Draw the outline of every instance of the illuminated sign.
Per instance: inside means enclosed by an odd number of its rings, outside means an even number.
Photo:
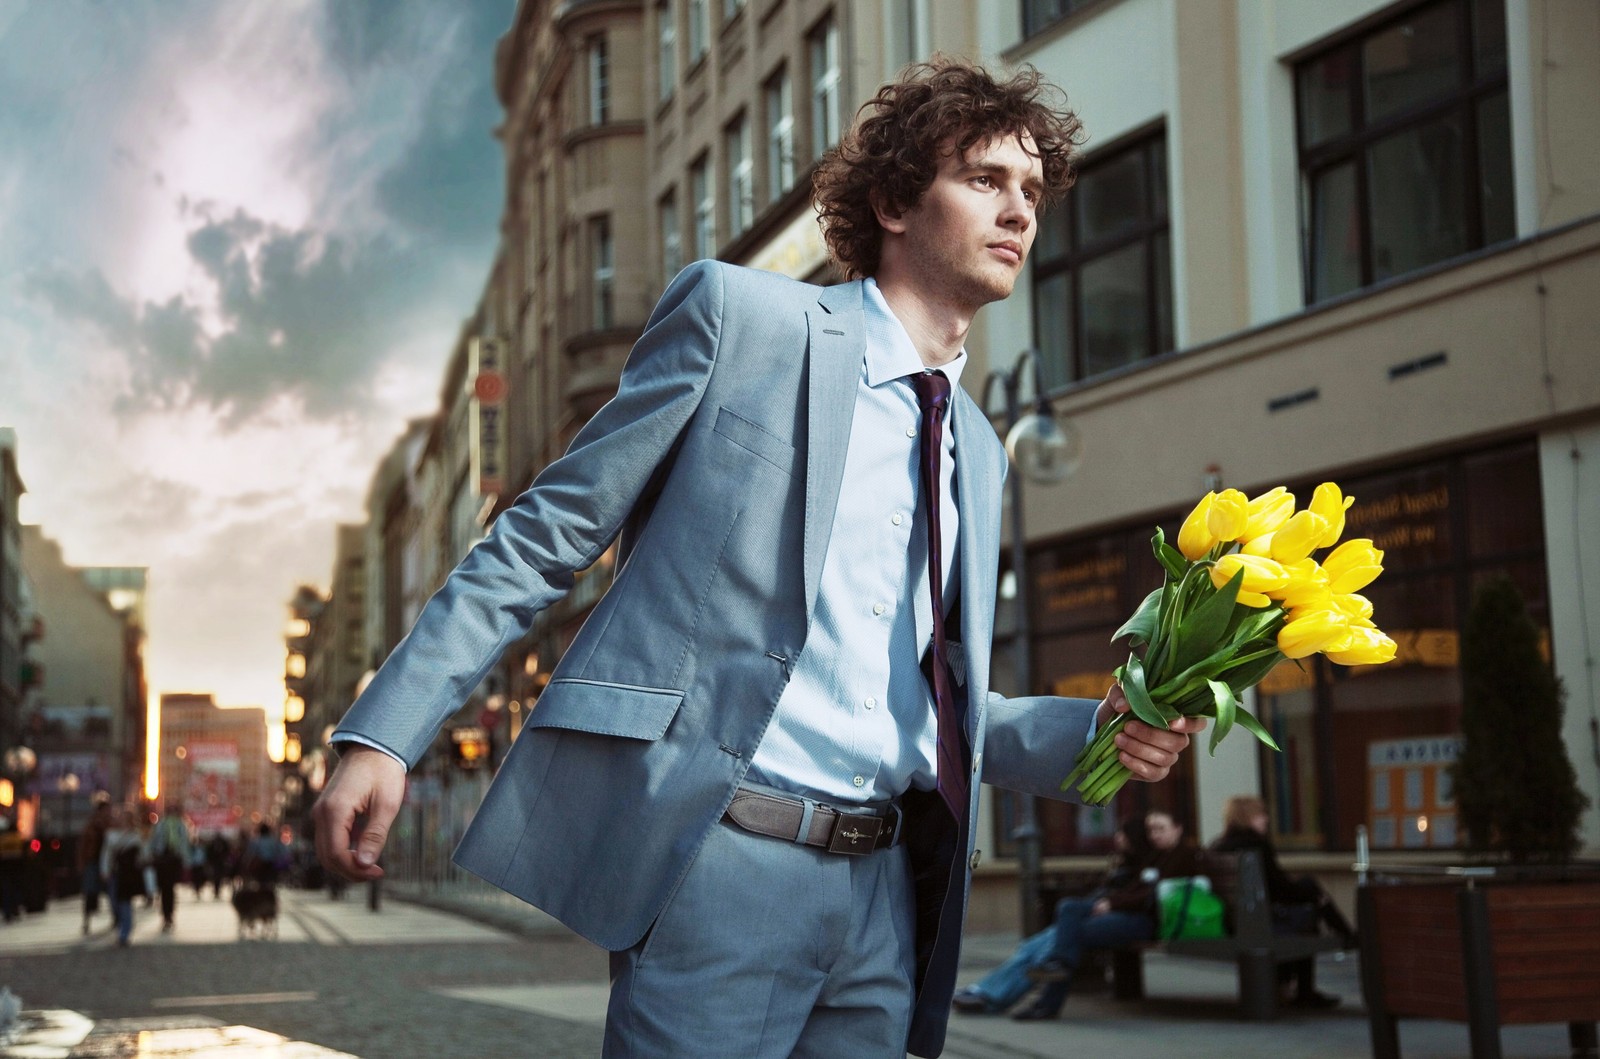
[[[469,414],[471,475],[481,496],[497,496],[505,490],[506,436],[505,407],[508,385],[505,373],[507,344],[502,338],[474,338],[470,341],[467,383],[471,397]]]

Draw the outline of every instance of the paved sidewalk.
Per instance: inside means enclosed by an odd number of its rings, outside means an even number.
[[[945,1052],[946,1059],[1051,1059],[1099,1056],[1134,1059],[1363,1059],[1371,1055],[1369,1028],[1360,994],[1358,958],[1323,956],[1318,965],[1318,988],[1341,996],[1344,1002],[1334,1010],[1310,1012],[1286,1007],[1276,1021],[1255,1024],[1238,1018],[1236,971],[1229,965],[1151,954],[1146,956],[1146,999],[1136,1002],[1115,1001],[1108,990],[1072,996],[1058,1021],[1019,1023],[1007,1017],[953,1014]],[[508,896],[469,886],[423,894],[409,887],[391,885],[388,895],[492,922],[497,927],[537,939],[563,929],[544,913]],[[500,986],[461,991],[461,998],[544,1013],[564,1006],[570,1019],[603,1022],[605,999],[603,983],[573,986],[560,998],[534,987]],[[1404,1059],[1460,1059],[1469,1053],[1466,1025],[1427,1020],[1407,1020],[1401,1024],[1401,1048]],[[1552,1025],[1505,1028],[1501,1038],[1506,1059],[1568,1059],[1567,1027]],[[1018,941],[1017,935],[973,935],[963,943],[961,984],[974,981],[1006,958]]]

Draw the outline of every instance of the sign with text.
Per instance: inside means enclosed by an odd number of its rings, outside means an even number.
[[[469,413],[471,477],[477,482],[479,496],[497,496],[505,490],[506,436],[505,416],[508,387],[506,372],[507,341],[503,338],[481,337],[470,340],[467,380],[471,395]]]

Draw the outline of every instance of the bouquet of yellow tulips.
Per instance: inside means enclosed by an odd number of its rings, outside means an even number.
[[[1317,486],[1308,508],[1296,512],[1294,497],[1281,485],[1250,500],[1236,489],[1207,494],[1183,523],[1175,549],[1158,529],[1151,544],[1166,573],[1164,585],[1149,595],[1112,640],[1127,638],[1135,651],[1115,673],[1135,717],[1160,729],[1181,716],[1212,717],[1211,753],[1237,723],[1276,751],[1277,745],[1260,722],[1240,705],[1239,696],[1285,659],[1302,659],[1318,652],[1343,665],[1378,664],[1394,659],[1397,644],[1374,626],[1372,603],[1358,593],[1381,573],[1383,554],[1368,538],[1338,543],[1352,501],[1334,482]],[[1097,732],[1060,788],[1076,787],[1085,805],[1104,805],[1130,777],[1113,740],[1130,714],[1120,712]],[[1333,547],[1319,564],[1312,553]]]

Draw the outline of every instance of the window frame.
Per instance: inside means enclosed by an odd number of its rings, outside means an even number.
[[[687,24],[688,66],[691,71],[705,58],[709,51],[711,34],[710,19],[710,0],[687,0],[686,18]]]
[[[590,304],[590,323],[593,330],[605,330],[616,326],[616,294],[615,241],[610,214],[603,213],[590,216],[587,223],[591,281]]]
[[[1406,6],[1389,17],[1342,36],[1298,58],[1290,68],[1295,110],[1295,141],[1299,179],[1300,253],[1303,304],[1308,307],[1359,292],[1486,247],[1482,192],[1483,146],[1478,117],[1483,104],[1498,94],[1509,98],[1508,61],[1501,61],[1498,70],[1482,71],[1476,37],[1475,7],[1486,0],[1431,0]],[[1371,181],[1373,149],[1397,135],[1427,127],[1453,117],[1460,119],[1461,139],[1458,160],[1462,181],[1462,252],[1376,278]],[[1364,46],[1370,41],[1417,17],[1438,9],[1454,9],[1456,54],[1462,74],[1456,85],[1421,102],[1413,102],[1371,121],[1366,118],[1367,91]],[[1356,227],[1360,242],[1357,286],[1318,295],[1318,251],[1322,245],[1317,224],[1318,180],[1346,164],[1353,168]],[[1343,54],[1351,72],[1346,130],[1308,146],[1302,84],[1316,66]],[[1513,234],[1515,226],[1514,197],[1510,206]]]
[[[587,118],[589,126],[603,126],[609,122],[610,98],[608,41],[605,33],[595,33],[586,38],[588,106]]]
[[[817,158],[838,142],[842,134],[842,63],[838,22],[833,11],[829,10],[806,34],[806,48],[811,105],[810,144],[812,158]]]
[[[695,260],[715,258],[717,246],[716,217],[716,187],[712,172],[709,152],[704,151],[689,165],[689,184],[693,222],[691,248]]]
[[[1111,235],[1101,235],[1085,246],[1078,243],[1076,204],[1071,194],[1057,207],[1040,216],[1040,224],[1063,224],[1062,250],[1055,258],[1046,258],[1041,251],[1042,231],[1035,241],[1031,258],[1034,345],[1041,353],[1047,388],[1057,390],[1110,375],[1171,352],[1176,346],[1175,321],[1175,295],[1172,287],[1171,188],[1156,189],[1157,177],[1171,178],[1166,158],[1169,143],[1165,126],[1158,126],[1101,149],[1079,166],[1079,183],[1097,169],[1119,163],[1131,155],[1140,155],[1145,179],[1144,219]],[[1082,281],[1084,268],[1140,243],[1144,245],[1145,335],[1149,351],[1144,357],[1091,375],[1086,372]],[[1067,295],[1070,311],[1065,362],[1056,363],[1041,341],[1043,315],[1049,308],[1039,293],[1048,283],[1067,275]],[[1166,298],[1166,321],[1173,334],[1163,336],[1161,296]],[[1158,261],[1158,249],[1164,241],[1168,258],[1164,271]],[[1156,151],[1161,152],[1161,165],[1153,165]]]
[[[754,157],[747,112],[742,109],[723,129],[723,151],[726,188],[725,214],[727,238],[733,241],[753,226],[755,215]]]
[[[663,288],[673,279],[684,265],[681,220],[677,199],[677,186],[672,186],[658,200],[658,225],[661,242],[661,271]]]
[[[672,99],[676,93],[677,71],[677,35],[674,0],[663,0],[656,6],[657,20],[657,83],[658,105],[664,105]]]
[[[763,84],[763,99],[767,130],[767,204],[775,203],[794,187],[797,179],[798,160],[795,148],[795,125],[792,82],[787,65],[782,63]],[[782,115],[774,121],[774,114]]]

